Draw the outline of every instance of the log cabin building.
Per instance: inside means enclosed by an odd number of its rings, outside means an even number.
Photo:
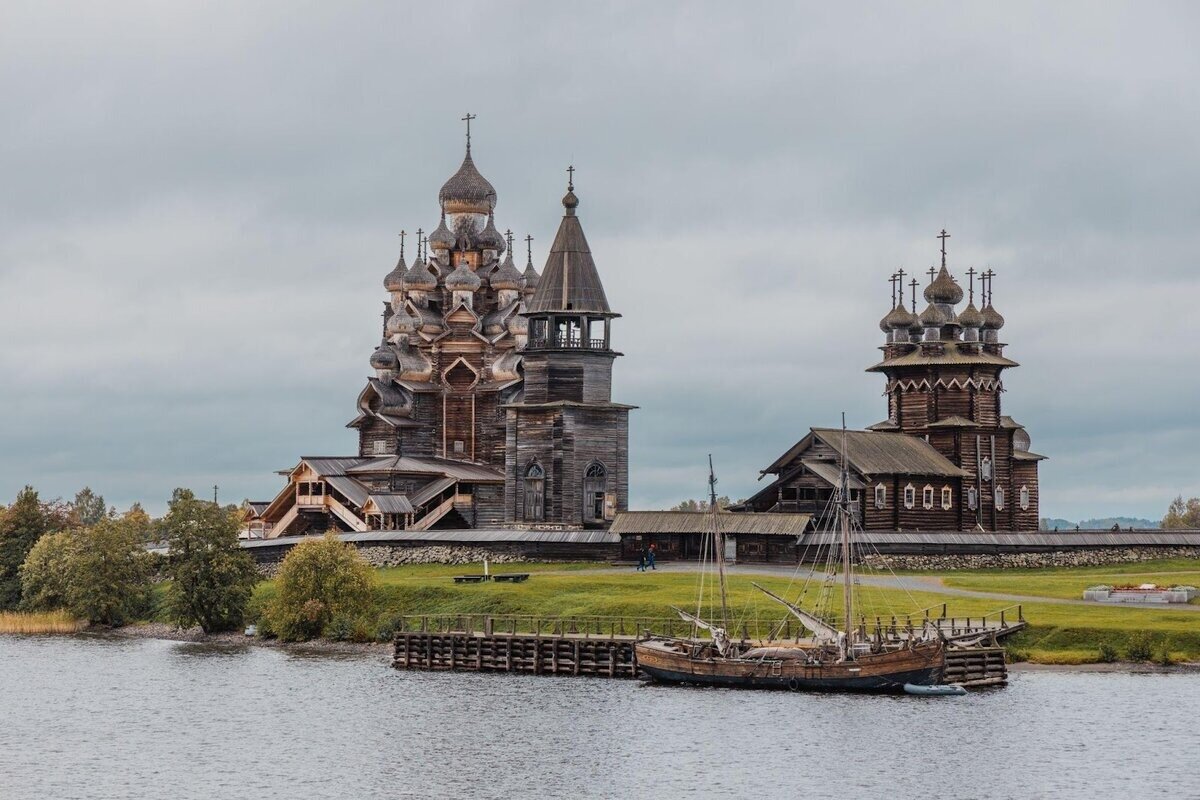
[[[382,282],[386,291],[380,343],[368,360],[373,373],[357,397],[355,417],[347,424],[358,436],[357,455],[342,457],[306,457],[284,473],[287,486],[254,517],[265,538],[327,531],[414,530],[516,527],[571,529],[605,528],[628,503],[628,412],[635,407],[611,402],[612,365],[620,354],[612,349],[611,324],[620,316],[611,310],[578,215],[571,167],[562,220],[541,274],[533,267],[531,237],[526,236],[527,263],[522,271],[514,261],[512,234],[502,235],[494,222],[498,194],[472,161],[469,114],[466,153],[461,166],[439,191],[440,221],[427,238],[418,230],[416,258],[407,264],[402,233],[400,259]]]
[[[889,418],[861,432],[816,427],[761,472],[772,481],[735,510],[811,514],[817,526],[823,522],[843,458],[849,467],[851,499],[864,530],[1037,531],[1039,519],[1038,462],[1045,457],[1030,451],[1030,438],[1024,427],[1002,412],[1003,371],[1019,365],[1006,357],[999,335],[1005,321],[992,304],[993,271],[968,270],[970,296],[966,307],[956,310],[965,293],[946,265],[945,239],[950,235],[942,230],[941,270],[930,269],[930,281],[923,291],[926,307],[918,314],[915,278],[906,288],[903,270],[892,277],[892,307],[879,324],[885,336],[881,360],[867,370],[884,376]],[[975,305],[975,275],[981,274],[981,309]],[[904,289],[911,288],[911,309],[904,306]]]

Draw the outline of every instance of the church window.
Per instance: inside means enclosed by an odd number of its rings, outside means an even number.
[[[465,454],[465,442],[462,440],[454,440],[453,445],[453,452],[457,454]]]
[[[941,497],[941,505],[944,510],[950,510],[952,507],[952,502],[953,492],[951,486],[946,486],[942,488]]]
[[[784,502],[795,502],[797,499],[797,493],[798,491],[796,487],[783,487],[781,490],[781,500]]]
[[[990,457],[983,457],[981,464],[981,476],[984,481],[990,481],[992,478],[992,461]]]
[[[1000,486],[995,489],[995,506],[997,510],[1003,510],[1005,502],[1004,491]]]
[[[605,505],[607,482],[607,469],[598,462],[593,462],[585,469],[583,490],[584,508],[584,522],[602,522],[605,518]]]
[[[529,465],[524,475],[524,519],[531,521],[539,521],[544,519],[544,469],[536,462]]]
[[[911,483],[904,488],[904,504],[905,508],[910,509],[915,508],[916,489]]]
[[[803,487],[799,489],[799,500],[803,501],[812,502],[816,500],[816,489],[809,487]]]
[[[884,509],[886,506],[886,500],[887,490],[885,485],[881,483],[874,488],[874,501],[876,509]]]
[[[1028,510],[1030,503],[1030,491],[1027,485],[1023,485],[1020,490],[1020,506],[1022,510]]]
[[[373,443],[373,454],[386,454],[387,450],[387,442],[384,440],[375,440]]]
[[[970,510],[976,510],[978,506],[978,497],[976,487],[970,487],[967,491],[967,505]]]
[[[932,486],[926,485],[923,490],[922,500],[923,508],[928,509],[932,509],[934,506],[934,489]]]

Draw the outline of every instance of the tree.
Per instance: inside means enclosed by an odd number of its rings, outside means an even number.
[[[60,502],[44,503],[40,501],[38,494],[32,487],[26,486],[18,495],[13,504],[0,513],[0,610],[15,608],[21,600],[20,568],[35,543],[47,532],[67,528],[67,510]]]
[[[207,633],[236,629],[242,624],[247,606],[259,576],[251,557],[239,547],[238,536],[240,518],[230,511],[211,502],[198,500],[190,490],[176,490],[163,523],[169,550],[167,572],[172,581],[167,595],[168,609],[176,624],[185,628],[197,624]]]
[[[46,611],[67,608],[70,582],[71,559],[77,548],[77,532],[60,531],[43,535],[31,549],[20,569],[23,608],[34,611]]]
[[[708,510],[709,506],[709,500],[701,500],[689,499],[681,502],[669,510],[673,511],[694,512],[704,512]],[[718,508],[723,510],[734,504],[730,497],[726,496],[720,496],[717,498]]]
[[[136,525],[124,520],[105,518],[92,527],[77,532],[74,546],[69,548],[66,592],[67,608],[76,616],[98,624],[118,626],[136,617],[148,609],[150,577],[150,557],[145,549]]]
[[[89,527],[96,524],[109,515],[104,498],[94,492],[89,487],[85,487],[76,494],[71,506],[76,524],[83,527]]]
[[[321,635],[335,618],[357,620],[365,616],[372,604],[374,574],[371,567],[352,545],[343,543],[328,534],[323,538],[301,542],[292,548],[281,564],[277,580],[277,595],[268,606],[266,614],[270,629],[285,641],[310,639]]]
[[[1200,498],[1192,498],[1186,501],[1180,495],[1172,501],[1161,524],[1162,529],[1200,529]]]

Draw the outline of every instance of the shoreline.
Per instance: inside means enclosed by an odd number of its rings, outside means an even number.
[[[391,662],[392,644],[387,642],[339,642],[326,639],[317,639],[304,642],[281,642],[276,639],[266,639],[237,632],[230,632],[207,635],[198,628],[182,630],[165,623],[139,623],[115,629],[90,627],[80,633],[135,639],[151,639],[187,643],[275,648],[292,652],[320,655],[378,657]],[[1009,673],[1066,672],[1078,672],[1104,674],[1200,674],[1200,663],[1185,662],[1164,666],[1156,663],[1123,661],[1070,664],[1050,664],[1023,661],[1008,663]]]

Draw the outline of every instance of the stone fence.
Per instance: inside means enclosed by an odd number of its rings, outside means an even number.
[[[868,567],[931,572],[984,569],[1064,567],[1087,567],[1175,558],[1200,559],[1200,547],[1146,548],[1102,549],[1020,553],[900,555],[868,555],[862,560]]]

